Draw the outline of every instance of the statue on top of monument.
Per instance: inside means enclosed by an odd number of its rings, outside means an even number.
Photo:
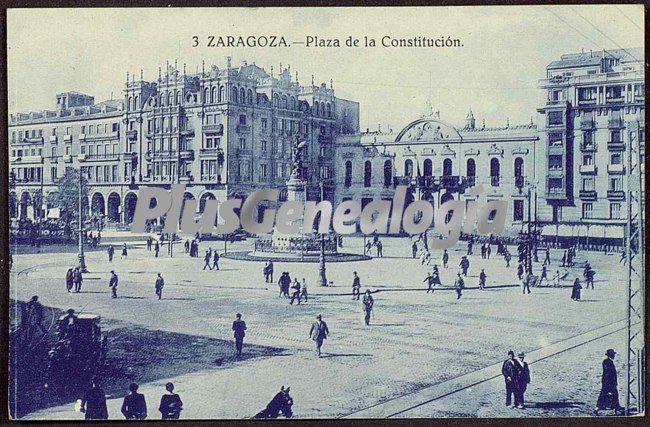
[[[302,165],[302,151],[306,146],[306,141],[300,141],[300,137],[296,136],[292,149],[292,167],[291,178],[297,178],[300,176],[300,172]]]

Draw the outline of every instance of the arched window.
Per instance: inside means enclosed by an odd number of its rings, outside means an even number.
[[[290,108],[293,110],[295,110],[296,106],[296,101],[294,96],[291,96],[290,99]]]
[[[176,94],[176,104],[179,105],[181,104],[181,91],[178,91],[177,89]]]
[[[313,108],[314,112],[313,113],[314,115],[318,115],[319,113],[319,105],[318,101],[315,101],[314,104]]]
[[[218,102],[224,102],[225,100],[225,89],[223,85],[222,84],[219,88],[219,93]]]
[[[231,101],[234,102],[238,102],[238,90],[236,86],[232,88],[231,95]]]
[[[203,101],[204,103],[208,103],[209,101],[209,88],[205,87],[203,93]]]
[[[372,164],[369,160],[365,162],[364,167],[364,187],[369,187],[371,186],[372,178]]]
[[[139,96],[136,95],[134,98],[133,105],[134,109],[139,109]]]
[[[352,162],[348,160],[345,164],[345,182],[344,184],[346,188],[350,188],[352,181]]]
[[[212,87],[211,92],[210,102],[213,103],[217,102],[218,98],[217,89],[216,85],[215,87]]]
[[[413,161],[409,159],[407,159],[404,164],[404,174],[405,176],[412,177],[413,175]]]
[[[451,159],[448,158],[443,161],[443,176],[452,176],[453,172],[453,164]]]
[[[326,111],[327,117],[331,117],[331,107],[330,103],[327,103],[326,106]]]
[[[392,163],[390,160],[386,160],[384,164],[384,186],[388,188],[391,184],[393,172],[392,174]]]
[[[321,116],[325,116],[325,105],[324,103],[320,103],[319,106],[319,115]]]
[[[490,169],[491,185],[497,187],[500,185],[500,164],[498,159],[493,157],[490,161]]]
[[[433,168],[431,159],[425,159],[424,164],[424,176],[425,176],[429,177],[433,175]]]
[[[279,107],[279,96],[277,94],[273,94],[273,106],[275,107]]]
[[[282,97],[282,108],[286,109],[288,108],[287,99],[287,98],[284,94]]]
[[[244,88],[241,88],[240,91],[240,95],[239,102],[243,104],[244,103],[246,103],[246,92]]]
[[[248,100],[248,104],[253,104],[253,93],[251,89],[248,89],[247,96]]]
[[[524,179],[524,162],[523,158],[519,157],[516,157],[514,163],[515,186],[518,188],[522,188],[523,187]]]
[[[474,159],[471,158],[467,160],[466,167],[466,172],[469,184],[472,186],[475,184],[476,172],[476,164]]]
[[[173,93],[170,91],[167,96],[167,105],[169,106],[173,105],[174,98],[173,97]]]
[[[128,97],[127,100],[127,110],[133,109],[132,104],[133,106],[133,101],[132,97]]]

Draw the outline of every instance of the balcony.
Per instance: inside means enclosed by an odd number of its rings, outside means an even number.
[[[597,198],[597,192],[594,190],[581,190],[580,189],[579,194],[580,199],[590,201],[596,200]]]
[[[619,103],[623,103],[625,100],[626,99],[622,96],[612,96],[606,98],[606,103],[613,103],[611,104]]]
[[[547,127],[552,128],[562,127],[566,124],[565,123],[562,119],[562,121],[551,121],[549,120],[547,124]]]
[[[589,99],[579,99],[578,101],[578,105],[594,105],[597,103],[597,99],[596,98],[593,98]]]
[[[394,187],[401,186],[410,186],[412,182],[412,177],[410,176],[398,176],[394,177],[393,182]]]
[[[23,138],[23,142],[28,143],[43,143],[43,136],[35,137],[31,136],[33,137],[25,137]]]
[[[115,131],[113,132],[98,134],[85,134],[84,137],[85,140],[91,140],[89,141],[100,140],[115,139],[119,139],[119,131]],[[80,133],[79,138],[81,141],[81,134]]]
[[[594,164],[590,164],[588,165],[580,165],[579,168],[579,172],[583,174],[596,174],[597,172],[597,168]]]
[[[236,151],[236,155],[240,156],[238,155],[252,156],[252,151],[251,149],[241,148],[237,148]]]
[[[607,193],[607,197],[609,200],[616,201],[624,201],[625,199],[625,192],[621,190],[608,190]]]
[[[116,161],[120,159],[119,154],[95,154],[91,155],[87,154],[79,154],[76,159],[80,162],[106,161]]]
[[[580,121],[580,128],[583,130],[591,130],[596,128],[596,124],[595,120],[591,119],[584,119]]]
[[[553,178],[560,178],[564,177],[564,171],[563,167],[559,166],[551,166],[547,171],[547,176]]]
[[[181,159],[190,160],[194,160],[194,150],[190,149],[183,149],[179,151],[179,154]]]
[[[565,152],[565,146],[562,144],[556,145],[558,144],[553,144],[555,145],[549,145],[548,148],[548,153],[549,155],[558,154],[564,154]]]
[[[548,199],[562,200],[567,199],[566,192],[566,190],[562,187],[549,187],[548,186],[546,195]]]
[[[608,164],[607,167],[608,173],[613,174],[624,174],[625,172],[625,168],[623,164]]]
[[[69,143],[73,142],[72,141],[72,135],[64,135],[63,138],[64,142]]]
[[[206,125],[202,125],[202,132],[207,133],[221,135],[223,134],[223,125],[221,124],[210,124]]]
[[[248,125],[241,125],[241,124],[236,126],[236,132],[239,133],[248,133],[251,131],[251,127]]]
[[[608,140],[607,147],[610,151],[621,151],[625,150],[625,145],[623,141],[609,141]]]
[[[189,137],[193,137],[195,134],[195,132],[193,128],[191,129],[181,129],[180,131],[180,135]]]
[[[57,143],[58,141],[58,139],[56,135],[53,135],[49,137],[49,142],[52,143]]]
[[[126,133],[126,138],[129,140],[136,140],[137,138],[137,130],[127,130]]]
[[[583,142],[580,145],[580,150],[584,152],[593,152],[597,151],[597,144],[594,142],[587,143]]]
[[[624,127],[624,120],[620,118],[614,118],[608,120],[608,127],[611,128],[620,128]]]

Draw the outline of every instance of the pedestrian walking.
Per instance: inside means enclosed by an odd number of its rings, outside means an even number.
[[[322,315],[318,314],[314,323],[313,321],[309,334],[310,338],[316,342],[316,352],[319,358],[321,356],[321,348],[325,339],[327,339],[329,335],[329,330],[326,322],[322,320]]]
[[[550,249],[547,247],[546,246],[545,253],[545,258],[543,264],[546,265],[548,264],[549,265],[551,264],[550,253]]]
[[[190,246],[189,238],[188,240],[187,238],[184,244],[185,253],[188,254],[189,254]]]
[[[457,295],[457,300],[461,298],[462,294],[462,290],[464,287],[464,281],[462,278],[460,273],[458,273],[455,282],[455,288]]]
[[[544,281],[548,287],[549,280],[548,282],[547,272],[547,268],[545,262],[542,266],[541,274],[540,279],[540,284],[541,286],[541,282]]]
[[[522,282],[523,290],[523,294],[527,294],[526,293],[530,294],[531,292],[530,288],[532,283],[533,284],[535,280],[535,276],[533,274],[529,273],[523,278]]]
[[[374,306],[374,300],[369,289],[367,289],[365,293],[363,298],[363,302],[365,313],[365,322],[366,326],[369,326],[373,308]]]
[[[585,279],[586,283],[585,289],[589,289],[590,284],[591,285],[591,289],[594,289],[594,278],[595,272],[591,267],[587,261],[585,265],[583,274]]]
[[[564,267],[566,266],[567,262],[567,253],[566,249],[563,253],[562,260],[561,258],[562,263],[561,266]]]
[[[291,287],[294,291],[291,297],[290,304],[291,306],[296,298],[298,301],[298,305],[300,305],[301,299],[301,285],[296,277],[295,279],[294,277],[294,281]]]
[[[112,293],[111,297],[113,298],[117,298],[118,277],[114,271],[115,270],[110,271],[111,275],[109,281],[109,286],[111,289]]]
[[[137,393],[139,387],[137,383],[131,383],[129,386],[130,393],[125,396],[121,409],[122,413],[127,420],[132,419],[140,419],[138,420],[146,419],[147,415],[147,409],[145,397],[143,394]]]
[[[107,251],[108,257],[109,262],[112,262],[114,255],[114,248],[112,244],[108,247]]]
[[[572,290],[571,299],[575,301],[579,301],[581,297],[581,291],[582,287],[579,278],[576,277],[573,284]]]
[[[481,258],[484,259],[486,258],[486,246],[484,242],[481,246],[480,251],[481,249]]]
[[[158,241],[156,241],[154,246],[154,250],[155,258],[158,258],[160,249],[160,245]]]
[[[161,398],[159,407],[159,411],[162,419],[179,419],[180,413],[183,408],[183,403],[179,395],[174,392],[174,384],[170,382],[165,385],[166,392]]]
[[[149,236],[148,238],[147,236],[146,245],[147,251],[151,251],[152,250],[152,246],[153,240],[151,236]]]
[[[33,336],[33,332],[38,328],[43,334],[47,334],[47,329],[43,326],[42,322],[43,318],[43,308],[42,304],[38,300],[38,296],[34,295],[26,305],[25,307],[26,317],[28,328],[28,334],[30,337]]]
[[[85,420],[104,420],[108,419],[108,413],[106,401],[106,396],[104,391],[100,386],[97,379],[93,378],[91,381],[91,387],[85,392],[83,397],[81,400],[81,410],[85,415]]]
[[[492,251],[491,246],[488,242],[487,244],[486,251],[486,256],[489,261],[491,254]]]
[[[305,299],[304,300],[306,303],[308,299],[308,297],[307,286],[305,278],[302,278],[301,294],[300,297]]]
[[[448,268],[449,255],[446,248],[443,251],[442,260],[443,264],[443,268]]]
[[[473,241],[471,237],[470,238],[468,241],[467,252],[466,256],[467,255],[472,255],[473,253]]]
[[[371,255],[371,248],[372,246],[370,241],[369,241],[365,244],[364,251],[364,255],[369,254],[367,255]]]
[[[378,239],[376,243],[377,257],[383,257],[383,245],[381,241],[379,240]]]
[[[519,364],[519,368],[516,373],[515,386],[515,400],[514,404],[520,409],[524,409],[525,394],[527,387],[530,382],[530,372],[528,364],[525,360],[525,354],[522,352],[520,352],[517,357],[517,363]]]
[[[524,271],[524,268],[523,263],[520,262],[518,265],[517,270],[517,276],[519,280],[522,280]]]
[[[75,292],[80,292],[83,282],[83,276],[81,271],[79,267],[76,267],[73,272],[73,280],[74,284]]]
[[[160,301],[162,297],[162,293],[165,283],[164,285],[164,280],[160,273],[157,273],[157,277],[155,283],[155,292],[158,297]]]
[[[212,270],[212,268],[210,264],[211,259],[211,255],[209,251],[206,251],[204,258],[205,263],[203,267],[203,271],[204,269],[205,271],[206,267]]]
[[[606,356],[602,363],[603,370],[601,380],[601,390],[597,402],[595,412],[597,415],[599,410],[610,409],[614,409],[616,413],[624,413],[624,408],[620,405],[617,384],[617,371],[614,362],[616,352],[612,349],[608,349],[605,354]]]
[[[417,242],[414,241],[412,244],[411,249],[412,247],[412,257],[413,259],[417,258],[418,249]]]
[[[220,269],[219,266],[220,257],[219,253],[215,250],[213,253],[213,260],[212,269],[218,270]]]
[[[481,269],[481,271],[479,275],[479,289],[482,290],[485,288],[486,280],[487,277],[485,271],[484,273],[484,269]]]
[[[128,254],[126,243],[123,243],[123,245],[121,255],[121,259],[123,259],[127,258]]]
[[[506,267],[508,268],[510,267],[511,255],[509,252],[509,251],[506,250],[504,256],[504,258],[506,262]]]
[[[556,272],[552,279],[553,285],[553,287],[559,287],[561,278],[560,279],[560,274],[559,270],[556,270]]]
[[[516,382],[519,372],[520,366],[516,360],[515,361],[514,353],[511,349],[508,353],[508,358],[503,362],[502,369],[502,374],[504,378],[505,382],[506,394],[506,406],[514,408],[513,399],[516,393]]]
[[[465,276],[467,276],[470,263],[467,257],[468,256],[462,256],[462,257],[461,261],[459,265],[462,270],[462,274]]]
[[[291,279],[288,272],[283,272],[280,278],[278,283],[280,288],[280,292],[279,297],[285,296],[283,297],[288,298],[289,298],[289,293],[288,295],[290,285],[291,283]]]
[[[353,273],[352,295],[352,300],[359,300],[360,298],[360,291],[361,285],[360,278],[355,270]]]
[[[65,279],[66,283],[66,287],[68,294],[72,289],[74,285],[74,276],[73,269],[71,266],[66,273],[66,277]]]
[[[242,317],[241,313],[236,313],[236,320],[233,322],[232,329],[234,332],[235,343],[236,355],[237,358],[241,358],[242,354],[243,342],[245,336],[245,332],[247,328],[245,322],[241,319]]]

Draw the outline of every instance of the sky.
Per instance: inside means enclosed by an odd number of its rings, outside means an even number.
[[[227,8],[9,9],[7,18],[9,113],[55,109],[55,93],[76,91],[94,95],[96,101],[121,98],[127,72],[139,76],[142,68],[145,80],[154,80],[167,61],[186,64],[188,73],[200,69],[202,61],[222,67],[226,65],[226,56],[231,56],[233,66],[247,60],[267,69],[290,65],[292,77],[297,70],[301,84],[310,84],[312,73],[317,84],[333,80],[336,96],[360,102],[361,129],[392,128],[397,131],[423,114],[428,99],[442,119],[461,126],[469,109],[473,110],[478,124],[484,119],[487,126],[528,123],[545,97],[538,87],[538,80],[545,77],[545,66],[565,53],[644,46],[644,5],[549,6],[350,8]],[[337,38],[343,43],[348,36],[361,39],[365,36],[379,40],[384,36],[445,38],[460,39],[464,46],[456,48],[323,48],[292,44],[307,37]],[[204,43],[211,36],[283,35],[292,46],[285,48],[233,48],[207,47]],[[192,36],[198,36],[202,44],[192,47]]]

